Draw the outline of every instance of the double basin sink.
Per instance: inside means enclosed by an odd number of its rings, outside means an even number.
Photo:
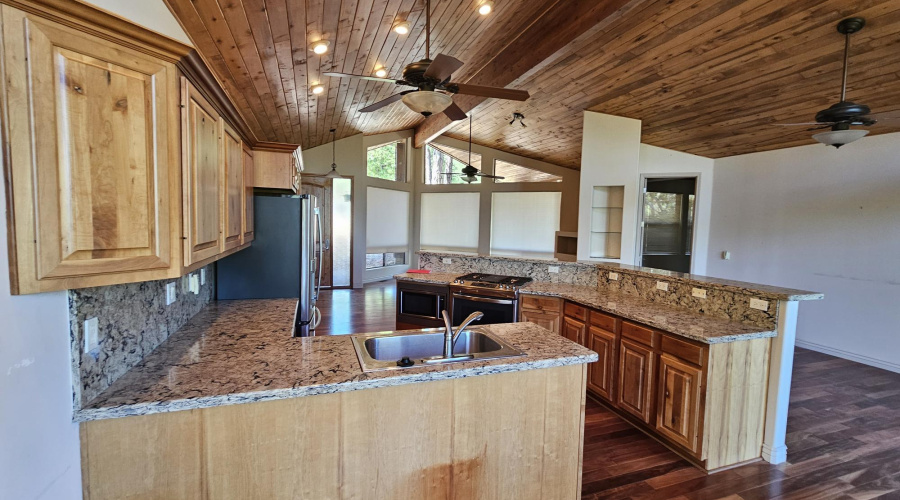
[[[364,372],[389,369],[401,369],[418,366],[467,361],[485,360],[525,355],[521,351],[509,345],[495,336],[479,330],[478,327],[470,327],[459,333],[453,348],[452,356],[445,358],[443,354],[445,329],[435,328],[386,334],[364,334],[351,336],[352,342]]]

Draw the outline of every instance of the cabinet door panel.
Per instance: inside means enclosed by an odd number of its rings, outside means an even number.
[[[183,151],[185,155],[185,172],[183,183],[185,202],[184,212],[185,240],[185,264],[187,265],[213,257],[219,253],[223,245],[220,204],[222,199],[221,190],[222,163],[220,159],[220,118],[208,102],[183,78],[184,119],[183,130],[185,137],[183,143]]]
[[[595,327],[590,327],[588,331],[589,342],[588,347],[598,354],[598,361],[588,365],[588,378],[587,385],[593,392],[609,401],[612,401],[614,373],[615,345],[616,338],[614,333]]]
[[[695,452],[699,452],[699,426],[702,371],[698,368],[682,362],[671,356],[663,354],[660,359],[659,390],[659,398],[657,422],[657,429],[661,434]]]
[[[618,406],[649,424],[651,423],[651,411],[653,388],[653,374],[655,355],[651,350],[641,345],[623,339],[620,343],[617,392]]]
[[[224,200],[222,211],[224,234],[222,252],[242,245],[244,209],[243,205],[244,195],[243,152],[241,140],[234,130],[223,121],[224,161],[223,189]]]
[[[106,274],[156,270],[162,278],[171,264],[169,119],[175,111],[174,66],[115,46],[110,43],[4,6],[3,45],[9,130],[12,200],[14,204],[17,268],[19,293],[68,288],[79,281],[61,281]]]
[[[585,335],[586,325],[582,322],[567,316],[566,315],[563,319],[562,335],[568,339],[581,345],[585,345]]]
[[[254,238],[255,234],[254,229],[254,196],[253,192],[254,178],[254,165],[252,152],[244,148],[243,166],[244,164],[244,177],[243,206],[244,210],[243,219],[243,229],[244,233],[242,242],[245,244],[251,242]]]
[[[547,329],[554,333],[559,334],[560,332],[560,313],[549,313],[542,311],[526,309],[522,309],[520,315],[520,321],[525,322],[531,322]]]

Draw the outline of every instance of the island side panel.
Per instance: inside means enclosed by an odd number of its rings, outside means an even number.
[[[423,498],[509,498],[509,492],[522,499],[579,498],[582,453],[585,379],[585,365],[567,366],[254,403],[87,422],[82,424],[84,495],[86,500],[133,498],[166,499],[221,498],[364,499]]]

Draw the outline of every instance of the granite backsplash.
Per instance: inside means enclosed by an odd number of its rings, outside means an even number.
[[[68,295],[73,382],[73,400],[76,409],[80,408],[110,386],[117,379],[142,360],[213,299],[215,287],[213,265],[201,269],[179,278],[100,287],[69,290]],[[98,348],[90,352],[85,352],[84,337],[85,320],[98,317]],[[198,294],[189,291],[189,274],[200,275],[203,271],[206,279]],[[176,301],[166,306],[166,283],[176,282]]]

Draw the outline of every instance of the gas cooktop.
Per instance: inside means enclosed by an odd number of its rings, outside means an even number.
[[[520,277],[479,273],[471,273],[466,275],[458,277],[452,284],[470,287],[486,289],[495,289],[516,291],[520,287],[534,280],[528,277]]]

